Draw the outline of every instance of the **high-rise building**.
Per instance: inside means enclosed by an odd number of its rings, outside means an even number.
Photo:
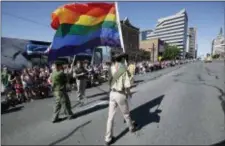
[[[191,57],[194,58],[195,58],[196,48],[196,28],[192,27],[190,27],[188,31],[188,35],[189,39],[187,40],[189,40],[188,51]]]
[[[195,59],[197,59],[198,55],[197,56],[198,50],[196,48],[195,53],[195,57],[194,55]]]
[[[147,40],[147,36],[151,34],[150,33],[154,30],[142,30],[144,31],[140,31],[140,38],[139,36],[140,40],[141,41]]]
[[[221,28],[219,33],[217,37],[213,40],[212,45],[212,55],[218,54],[221,55],[225,55],[225,37],[224,39],[222,28]]]
[[[188,21],[188,17],[185,9],[182,10],[174,15],[159,19],[155,29],[149,36],[148,34],[148,39],[157,38],[159,38],[169,44],[177,46],[181,51],[181,56],[184,57],[185,55],[187,39]]]

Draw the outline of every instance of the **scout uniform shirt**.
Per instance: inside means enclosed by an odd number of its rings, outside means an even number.
[[[133,75],[135,74],[135,65],[134,64],[130,64],[128,67],[128,69],[132,76]]]
[[[130,79],[128,73],[129,72],[125,72],[124,74],[120,76],[117,80],[111,87],[111,89],[115,89],[117,91],[124,91],[125,88],[130,88],[131,86]],[[114,75],[119,69],[119,68],[124,67],[126,67],[120,63],[113,65],[111,68],[111,72],[113,77]]]
[[[6,72],[4,70],[1,75],[1,81],[5,88],[6,87],[9,85],[9,81],[8,80],[10,75]]]
[[[51,76],[51,79],[53,91],[61,91],[66,89],[67,78],[65,74],[64,75],[63,71],[54,71]]]

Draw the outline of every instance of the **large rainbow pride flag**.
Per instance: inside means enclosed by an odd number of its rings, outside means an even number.
[[[68,4],[58,8],[52,14],[52,18],[51,27],[57,31],[55,35],[52,43],[49,49],[49,60],[52,61],[58,57],[65,56],[71,56],[92,49],[98,46],[102,46],[121,47],[120,42],[118,29],[116,15],[116,9],[114,3],[94,3],[77,4],[79,3]]]

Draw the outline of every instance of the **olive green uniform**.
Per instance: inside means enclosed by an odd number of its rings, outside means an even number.
[[[54,71],[52,74],[51,79],[53,88],[53,92],[55,97],[55,106],[54,110],[53,121],[56,121],[58,119],[61,107],[63,108],[63,110],[67,116],[71,117],[73,114],[72,110],[71,109],[71,105],[69,97],[66,91],[66,87],[67,79],[66,75],[62,72],[64,71]]]

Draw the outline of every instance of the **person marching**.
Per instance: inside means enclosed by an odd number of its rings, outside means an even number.
[[[2,71],[1,74],[1,82],[3,86],[3,92],[7,95],[10,90],[10,75],[7,67],[5,66],[4,66]]]
[[[59,114],[62,107],[63,109],[63,110],[67,116],[68,119],[72,119],[73,115],[73,113],[71,109],[71,103],[68,95],[66,89],[67,78],[64,72],[63,71],[62,66],[60,62],[55,62],[53,65],[53,71],[51,75],[51,79],[50,79],[52,84],[52,88],[55,98],[55,102],[54,113],[52,121],[54,123],[59,121]]]
[[[84,67],[83,63],[82,63],[79,61],[78,60],[76,66],[75,70],[75,74],[77,86],[77,93],[78,101],[80,101],[85,98],[86,82],[87,77],[88,73],[86,69]]]
[[[124,118],[125,119],[130,131],[132,133],[136,131],[136,126],[132,120],[131,119],[129,110],[128,101],[127,97],[131,97],[130,89],[131,85],[130,80],[128,73],[127,68],[124,64],[126,55],[124,54],[118,54],[117,56],[116,54],[112,60],[115,61],[111,67],[111,73],[112,77],[110,81],[110,85],[111,90],[110,93],[108,117],[106,129],[105,142],[106,145],[110,145],[114,142],[113,131],[113,124],[117,106],[119,106],[119,107]]]
[[[130,79],[132,85],[134,83],[134,79],[135,71],[136,67],[134,62],[131,62],[128,67],[128,70],[130,74]]]

